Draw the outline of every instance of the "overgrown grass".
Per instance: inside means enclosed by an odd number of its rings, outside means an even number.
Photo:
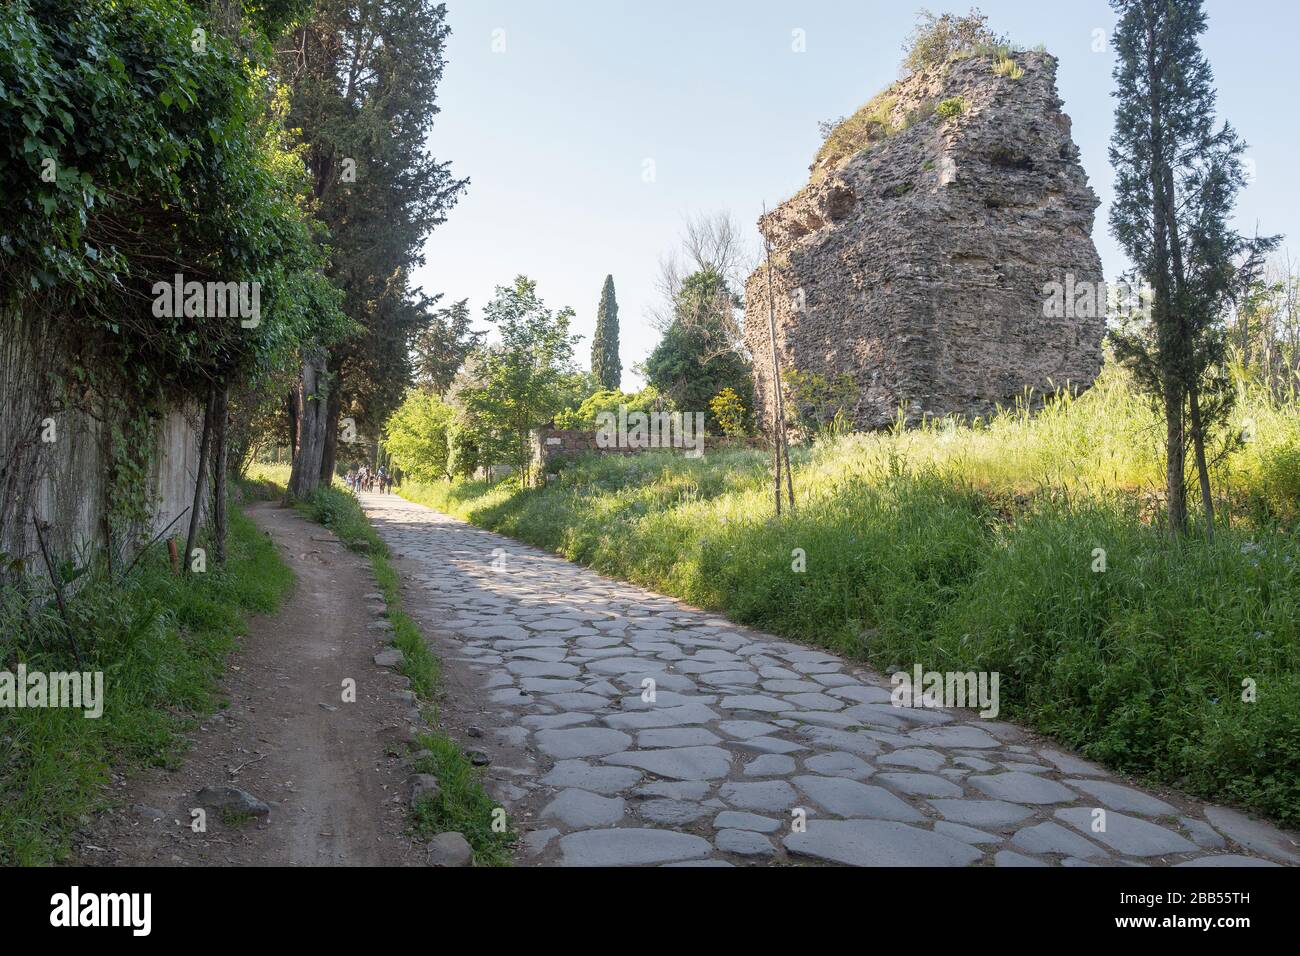
[[[959,116],[966,111],[967,107],[966,101],[961,96],[946,99],[938,103],[935,108],[935,114],[945,120]]]
[[[769,461],[761,452],[713,453],[698,462],[660,453],[587,459],[566,467],[546,489],[523,491],[471,484],[404,487],[405,496],[769,631],[834,648],[887,670],[899,668],[1000,671],[1002,711],[1113,767],[1260,810],[1287,824],[1300,823],[1300,544],[1295,535],[1300,476],[1293,468],[1300,450],[1300,409],[1247,394],[1236,424],[1253,419],[1254,440],[1218,466],[1217,482],[1230,492],[1234,525],[1220,527],[1213,545],[1197,532],[1175,543],[1152,520],[1159,473],[1159,422],[1113,371],[1081,398],[1056,400],[1037,416],[1016,409],[976,428],[940,423],[923,429],[853,436],[794,454],[797,513],[772,519]],[[794,571],[797,548],[806,553],[806,572]],[[1243,701],[1244,685],[1255,688],[1254,702]]]
[[[457,743],[444,733],[418,734],[417,746],[428,753],[415,762],[415,772],[434,774],[440,783],[437,796],[422,800],[414,810],[414,825],[417,833],[427,840],[439,833],[453,831],[462,833],[473,848],[477,865],[506,866],[513,862],[509,846],[517,837],[511,829],[500,832],[493,831],[493,815],[499,808],[482,787],[479,773],[466,758]]]
[[[53,605],[28,615],[16,593],[0,594],[0,668],[12,671],[23,661],[29,671],[103,671],[105,701],[102,718],[88,720],[79,709],[0,709],[0,864],[44,865],[66,857],[70,834],[100,801],[110,767],[125,769],[147,765],[174,766],[183,751],[180,733],[216,706],[213,697],[226,657],[245,628],[246,614],[273,612],[292,583],[292,575],[271,544],[243,514],[231,509],[227,567],[185,577],[173,576],[164,548],[157,545],[124,582],[88,581],[69,604],[85,663],[78,667],[67,647],[65,630]]]
[[[892,113],[897,103],[897,96],[892,93],[893,86],[870,100],[833,129],[819,149],[814,159],[812,182],[817,182],[845,159],[897,133],[902,127],[893,120]]]
[[[993,71],[994,75],[1007,78],[1014,81],[1021,79],[1024,75],[1024,71],[1010,55],[1000,56],[995,60]]]
[[[439,795],[421,801],[414,811],[414,830],[426,839],[445,831],[460,831],[472,845],[476,864],[491,866],[509,865],[515,835],[512,830],[494,831],[492,815],[496,805],[482,787],[481,776],[455,740],[440,730],[433,729],[418,735],[418,749],[430,752],[415,765],[416,772],[433,774],[439,779]],[[319,488],[298,507],[304,514],[331,530],[350,548],[368,556],[388,610],[386,616],[393,626],[392,644],[402,650],[405,660],[400,671],[410,679],[412,689],[426,705],[435,706],[440,684],[440,662],[427,645],[417,624],[401,609],[400,576],[389,560],[389,550],[367,519],[356,498],[348,492],[332,485]]]

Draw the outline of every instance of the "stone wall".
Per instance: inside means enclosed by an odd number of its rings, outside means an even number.
[[[1104,316],[1048,318],[1043,287],[1051,282],[1099,283],[1104,278],[1091,235],[1098,200],[1088,184],[1055,86],[1056,60],[1046,53],[1016,53],[1021,78],[994,75],[994,58],[982,55],[919,73],[895,85],[890,119],[897,131],[832,168],[816,170],[817,180],[762,219],[759,226],[769,238],[780,366],[851,382],[852,407],[846,410],[859,428],[890,425],[901,408],[908,422],[952,414],[977,417],[1014,402],[1028,389],[1087,388],[1100,370]],[[751,276],[746,287],[746,340],[754,357],[757,394],[764,420],[770,420],[771,370],[766,263]],[[954,96],[965,101],[964,113],[946,121],[935,115],[934,105]]]
[[[561,459],[570,458],[589,453],[608,454],[632,454],[639,450],[630,448],[603,448],[598,445],[596,431],[546,427],[531,431],[532,471],[539,482],[544,482],[546,475],[552,471],[553,465]]]
[[[26,320],[7,315],[3,323],[4,338],[0,343],[0,492],[0,551],[23,560],[25,568],[44,574],[32,519],[34,515],[49,525],[47,541],[60,559],[74,558],[104,541],[102,522],[106,471],[104,444],[108,426],[93,393],[55,401],[37,383],[47,374],[49,356],[41,352],[46,336]],[[154,455],[149,463],[150,519],[137,531],[146,541],[190,507],[197,473],[201,409],[173,407],[154,423]],[[183,535],[188,526],[188,514],[173,526]],[[52,433],[41,424],[49,418],[54,422]],[[54,440],[41,440],[47,432]]]

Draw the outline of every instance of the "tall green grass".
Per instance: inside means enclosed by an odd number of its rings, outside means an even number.
[[[586,459],[569,465],[545,489],[523,490],[472,483],[405,487],[405,496],[766,630],[833,648],[881,667],[1000,671],[1003,714],[1026,722],[1095,759],[1206,796],[1258,809],[1286,823],[1300,822],[1300,545],[1294,531],[1300,492],[1290,465],[1300,449],[1300,410],[1247,394],[1238,419],[1253,418],[1253,440],[1218,465],[1217,480],[1234,515],[1210,545],[1200,533],[1174,542],[1151,519],[1158,509],[1160,427],[1153,411],[1112,371],[1090,393],[1053,402],[1037,415],[1014,409],[976,427],[939,423],[922,429],[842,438],[793,454],[799,508],[779,521],[772,517],[769,460],[758,452],[715,453],[696,461],[661,453]],[[798,548],[806,555],[806,572],[793,570]],[[1242,699],[1247,680],[1257,689],[1254,703]],[[1105,551],[1105,571],[1094,570],[1100,549]]]
[[[231,509],[227,567],[185,577],[173,576],[164,549],[156,547],[123,583],[91,580],[71,599],[70,610],[85,663],[79,668],[69,651],[65,631],[54,606],[35,612],[13,591],[0,594],[0,667],[12,671],[23,661],[29,670],[104,672],[105,711],[99,719],[87,719],[79,709],[0,709],[0,865],[48,864],[66,856],[70,832],[99,804],[110,768],[174,765],[182,751],[181,732],[215,707],[216,681],[249,613],[273,611],[292,584],[292,575],[271,544],[242,513]]]

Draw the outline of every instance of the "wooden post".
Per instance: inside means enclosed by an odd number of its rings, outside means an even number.
[[[765,226],[762,230],[765,245],[767,290],[769,319],[769,333],[772,363],[773,412],[774,424],[773,434],[775,469],[775,508],[777,516],[781,515],[781,484],[783,459],[790,510],[794,511],[794,497],[785,418],[775,327],[775,305],[772,281],[771,245]],[[768,212],[764,203],[763,220]]]
[[[229,384],[223,381],[217,388],[214,401],[212,462],[213,478],[213,546],[215,563],[219,566],[225,564],[227,527],[227,470],[228,448]]]
[[[70,618],[64,594],[62,582],[55,568],[43,535],[40,519],[33,514],[33,520],[42,554],[55,594],[61,617],[66,628],[68,639],[78,666],[82,667],[83,661],[76,637],[74,625]]]

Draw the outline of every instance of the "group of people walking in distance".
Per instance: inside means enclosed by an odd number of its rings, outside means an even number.
[[[345,477],[345,483],[350,491],[357,493],[361,491],[373,492],[377,490],[384,494],[391,493],[393,485],[393,476],[384,465],[372,470],[367,465],[363,465],[358,468],[353,468],[348,471]]]

